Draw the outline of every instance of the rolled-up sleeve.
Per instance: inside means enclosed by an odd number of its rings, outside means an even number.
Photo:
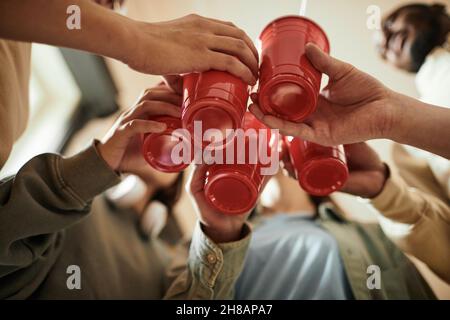
[[[240,240],[233,242],[218,244],[215,243],[203,232],[201,224],[197,222],[190,247],[188,262],[174,261],[170,272],[177,275],[172,282],[165,296],[166,299],[232,299],[234,294],[234,287],[237,279],[242,271],[251,236],[251,227],[247,224],[244,225],[243,235]]]

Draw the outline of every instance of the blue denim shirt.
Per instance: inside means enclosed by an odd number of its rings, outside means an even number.
[[[349,299],[353,298],[340,255],[337,241],[328,231],[324,229],[315,221],[300,214],[291,215],[279,214],[266,220],[255,229],[247,255],[244,269],[237,282],[235,293],[235,298],[240,299]]]

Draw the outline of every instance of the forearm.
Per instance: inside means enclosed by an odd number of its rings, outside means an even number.
[[[420,101],[401,94],[395,93],[393,96],[393,108],[397,108],[396,119],[389,134],[388,138],[400,143],[414,146],[418,148],[423,149],[450,159],[450,109],[439,107],[424,103]]]
[[[123,51],[127,43],[132,44],[131,20],[101,6],[89,0],[1,0],[0,5],[0,37],[19,41],[45,43],[51,45],[66,47],[82,50],[124,61],[125,57]],[[77,5],[80,9],[80,29],[68,29],[67,24],[68,15],[67,8],[71,5]]]

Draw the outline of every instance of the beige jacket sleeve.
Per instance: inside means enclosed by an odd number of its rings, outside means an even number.
[[[197,223],[194,232],[189,251],[187,265],[182,253],[177,254],[168,273],[169,283],[171,283],[164,299],[232,299],[234,295],[234,289],[235,283],[243,268],[246,254],[250,242],[251,230],[249,225],[245,223],[242,240],[221,244],[215,244],[202,230],[201,224]]]
[[[450,283],[450,209],[448,205],[438,198],[430,194],[418,190],[409,186],[396,172],[392,171],[390,178],[387,181],[382,193],[372,200],[372,204],[382,215],[380,218],[380,223],[387,235],[404,251],[416,257],[425,263],[440,277],[448,283]]]

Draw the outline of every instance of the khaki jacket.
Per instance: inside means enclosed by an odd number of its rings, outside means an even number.
[[[433,175],[426,160],[411,157],[403,147],[397,144],[393,149],[393,157],[397,167],[391,170],[391,176],[387,181],[382,193],[372,200],[372,204],[382,215],[380,223],[386,233],[401,249],[422,261],[443,280],[450,284],[450,203],[446,195]]]
[[[377,223],[366,224],[345,220],[338,210],[329,204],[324,204],[319,207],[318,222],[336,238],[343,264],[354,298],[360,300],[389,300],[432,299],[436,298],[432,290],[411,261],[405,255],[385,234]],[[379,286],[375,286],[370,276],[375,272]]]

